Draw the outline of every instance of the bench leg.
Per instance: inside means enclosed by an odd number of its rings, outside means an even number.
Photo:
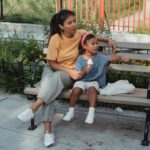
[[[37,128],[37,125],[34,124],[34,119],[35,118],[31,119],[31,124],[28,129],[29,130],[33,130]]]
[[[144,134],[144,138],[141,143],[141,145],[146,146],[148,146],[150,142],[148,138],[149,131],[150,123],[150,108],[146,108],[148,109],[145,109],[146,114],[145,127]]]

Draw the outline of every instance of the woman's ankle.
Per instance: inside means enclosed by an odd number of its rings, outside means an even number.
[[[40,106],[44,105],[45,102],[43,100],[39,99],[32,105],[32,107],[31,108],[34,114],[36,112]]]

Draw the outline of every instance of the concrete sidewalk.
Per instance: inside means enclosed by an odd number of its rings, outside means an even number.
[[[43,135],[43,128],[40,119],[40,109],[37,113],[36,118],[36,124],[38,124],[38,128],[33,131],[28,131],[27,128],[30,123],[23,123],[18,120],[16,116],[26,108],[31,105],[32,101],[27,101],[25,97],[21,95],[7,95],[4,93],[0,93],[0,150],[42,150],[46,149],[57,150],[149,150],[150,146],[148,147],[141,146],[140,144],[143,137],[144,123],[145,114],[143,113],[131,111],[123,111],[123,113],[119,113],[112,109],[101,108],[97,108],[97,111],[94,125],[87,125],[83,122],[86,116],[87,109],[80,106],[77,106],[75,118],[70,122],[66,122],[62,121],[62,113],[56,113],[54,120],[54,133],[56,137],[56,143],[52,147],[46,148],[42,145]],[[68,107],[66,103],[57,102],[57,108],[62,112]]]

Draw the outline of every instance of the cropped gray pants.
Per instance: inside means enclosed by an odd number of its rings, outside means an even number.
[[[47,63],[44,68],[41,80],[41,87],[37,97],[39,98],[37,99],[41,99],[45,101],[45,105],[43,105],[42,110],[42,121],[52,121],[54,114],[55,104],[55,100],[56,98],[61,92],[64,88],[68,88],[72,86],[73,85],[73,81],[66,72],[62,71],[55,71],[57,72],[52,71],[48,65]]]

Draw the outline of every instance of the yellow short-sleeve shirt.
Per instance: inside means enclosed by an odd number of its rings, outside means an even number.
[[[86,31],[84,30],[78,30],[72,38],[68,38],[62,35],[60,38],[59,34],[56,34],[52,36],[49,43],[48,50],[47,59],[50,60],[56,61],[60,66],[72,69],[74,69],[76,60],[79,54],[79,52],[78,48],[81,37]]]

